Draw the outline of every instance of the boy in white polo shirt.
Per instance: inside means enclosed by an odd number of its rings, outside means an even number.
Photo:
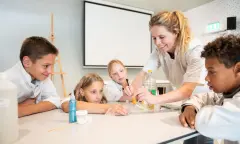
[[[4,72],[9,80],[10,80],[17,86],[18,90],[18,96],[17,94],[18,102],[18,116],[21,117],[37,113],[48,111],[59,107],[60,103],[60,98],[57,94],[56,90],[52,82],[49,77],[51,73],[55,60],[56,55],[57,56],[58,52],[57,48],[53,45],[46,39],[42,37],[33,36],[26,39],[23,43],[20,52],[20,61],[16,65],[9,69]]]

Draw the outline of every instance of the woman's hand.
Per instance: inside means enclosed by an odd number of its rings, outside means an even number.
[[[124,89],[124,93],[128,96],[132,97],[134,93],[134,88],[131,86],[126,86]]]
[[[149,104],[157,104],[158,102],[158,97],[157,96],[153,96],[146,88],[142,87],[143,88],[139,88],[137,91],[136,95],[139,101],[145,101]]]

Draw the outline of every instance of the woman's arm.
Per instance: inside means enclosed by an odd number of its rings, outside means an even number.
[[[124,94],[125,92],[126,96],[134,96],[137,90],[142,87],[144,79],[147,73],[146,72],[142,70],[143,71],[140,71],[130,86],[127,86],[124,90]]]
[[[158,69],[161,65],[159,58],[159,55],[157,50],[155,49],[151,54],[148,59],[144,67],[143,68],[138,74],[134,80],[131,84],[131,85],[126,87],[124,91],[128,96],[134,96],[134,92],[135,92],[140,88],[142,87],[144,79],[146,75],[148,70],[152,70],[152,72],[153,72]]]
[[[146,72],[142,70],[143,71],[140,71],[134,80],[131,85],[133,88],[137,90],[139,88],[143,85],[143,82],[145,77],[147,73]]]
[[[182,100],[189,98],[192,94],[194,90],[198,84],[196,83],[189,82],[185,82],[181,87],[175,90],[162,95],[160,95],[158,96],[160,101],[160,103],[165,103],[174,102]]]
[[[129,96],[123,92],[123,96],[120,96],[122,97],[118,100],[121,102],[125,102],[126,100],[131,101],[132,101],[132,97],[130,96]]]
[[[154,96],[144,88],[140,88],[137,92],[138,99],[141,101],[144,100],[151,104],[160,104],[174,102],[186,99],[190,97],[195,88],[198,84],[196,83],[186,82],[178,89],[167,93],[162,95]]]

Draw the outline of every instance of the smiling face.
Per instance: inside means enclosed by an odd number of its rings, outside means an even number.
[[[52,72],[52,68],[54,64],[56,56],[55,54],[49,54],[42,57],[43,58],[37,59],[34,63],[28,56],[24,56],[22,62],[24,67],[27,72],[31,75],[32,79],[36,79],[42,81],[46,79]]]
[[[224,64],[219,62],[220,61],[216,58],[207,58],[205,62],[206,70],[207,68],[208,73],[205,79],[208,83],[208,85],[214,92],[219,93],[223,93],[230,92],[236,88],[240,86],[238,75],[239,75],[237,71],[236,73],[236,69],[235,66],[229,67],[231,68],[226,68]]]
[[[177,36],[177,34],[172,33],[167,30],[165,26],[157,25],[153,25],[155,26],[152,26],[150,30],[151,32],[152,37],[155,44],[158,48],[160,50],[166,52],[174,53],[175,49],[175,43]]]

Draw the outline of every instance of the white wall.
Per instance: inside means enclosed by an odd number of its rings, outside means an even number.
[[[194,34],[194,36],[200,38],[204,44],[212,40],[218,36],[222,35],[225,33],[208,34],[204,34],[205,29],[207,25],[208,24],[219,21],[224,26],[222,27],[226,27],[226,25],[227,17],[234,16],[238,17],[237,18],[237,30],[235,31],[227,32],[230,33],[239,34],[240,30],[240,1],[238,0],[215,0],[211,2],[195,8],[187,11],[186,10],[185,15],[188,17],[192,31]]]
[[[83,40],[83,0],[15,0],[1,0],[0,5],[0,15],[1,19],[0,26],[0,51],[1,49],[0,58],[0,71],[4,71],[14,65],[19,59],[19,52],[22,41],[27,37],[35,35],[41,36],[49,38],[50,30],[50,13],[53,12],[55,17],[54,27],[55,35],[55,44],[60,51],[60,53],[63,69],[66,73],[68,74],[64,76],[65,80],[65,84],[68,92],[70,92],[83,75],[89,72],[96,72],[105,79],[109,79],[108,74],[106,69],[83,69],[82,66]],[[62,95],[60,76],[57,75],[54,82],[59,93],[62,97]],[[139,69],[129,69],[128,72],[130,79],[134,78],[136,74],[141,70]],[[160,70],[154,74],[156,79],[166,79],[162,71]]]

